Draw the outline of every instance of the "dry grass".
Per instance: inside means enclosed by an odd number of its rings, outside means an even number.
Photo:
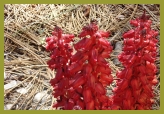
[[[109,40],[114,47],[116,42],[123,40],[121,34],[128,30],[132,28],[128,21],[142,15],[144,8],[151,17],[152,22],[153,20],[152,28],[160,32],[160,16],[159,12],[160,10],[159,5],[155,4],[147,5],[142,4],[138,5],[122,4],[109,4],[105,5],[99,4],[87,4],[83,5],[79,4],[68,4],[70,5],[62,4],[6,4],[4,7],[4,47],[4,70],[7,78],[4,79],[4,85],[14,80],[17,82],[17,85],[10,89],[4,90],[4,106],[12,103],[10,109],[17,110],[51,110],[52,105],[55,99],[51,96],[52,88],[49,83],[49,80],[54,77],[54,71],[49,70],[47,66],[46,62],[49,58],[49,54],[45,50],[44,45],[45,47],[44,39],[48,36],[50,36],[55,24],[59,26],[67,33],[74,33],[76,36],[81,31],[82,27],[92,19],[97,19],[100,29],[108,31],[112,31]],[[160,84],[159,82],[155,88],[155,103],[153,106],[154,111],[160,109]],[[115,71],[123,67],[114,64],[113,61],[116,57],[113,52],[109,61],[111,65],[113,72],[113,76],[115,76]],[[156,63],[158,68],[157,76],[160,82],[160,66],[159,68],[160,60],[160,54],[159,50],[160,46],[160,36],[158,36],[158,54]],[[45,90],[46,97],[44,102],[38,101],[33,100],[36,94]],[[25,94],[20,94],[17,90],[21,88],[25,88],[29,91]],[[75,38],[75,42],[79,39]]]

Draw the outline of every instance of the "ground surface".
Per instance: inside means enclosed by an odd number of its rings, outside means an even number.
[[[109,40],[114,48],[116,48],[112,53],[109,60],[112,70],[112,75],[115,76],[115,71],[122,68],[122,67],[116,57],[117,53],[121,52],[122,33],[132,28],[128,21],[142,15],[144,9],[146,13],[150,15],[153,22],[152,24],[152,28],[159,32],[160,30],[160,9],[159,5],[153,4],[149,5],[143,4],[138,5],[122,4],[109,4],[105,5],[97,4],[86,4],[82,5],[78,4],[71,4],[67,5],[61,4],[18,4],[6,4],[4,7],[4,109],[7,110],[11,109],[16,110],[52,110],[52,105],[55,100],[52,96],[52,88],[49,83],[49,80],[55,76],[53,71],[48,68],[46,63],[49,58],[49,53],[45,51],[44,45],[45,47],[44,39],[48,36],[50,36],[55,24],[63,29],[65,33],[74,33],[76,36],[80,32],[83,26],[90,22],[91,19],[97,19],[99,27],[103,30],[110,31],[111,33]],[[158,54],[156,63],[158,68],[157,75],[159,82],[154,88],[155,98],[155,103],[153,106],[154,111],[160,108],[160,66],[160,50],[160,36],[156,37],[159,41],[157,46],[158,48],[157,52]],[[108,93],[111,94],[111,88],[116,84],[112,84],[112,85],[109,89]],[[76,42],[79,39],[75,37],[74,41]]]

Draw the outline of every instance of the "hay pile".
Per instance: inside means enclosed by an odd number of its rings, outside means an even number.
[[[49,58],[49,53],[45,51],[45,44],[44,39],[48,36],[50,36],[55,24],[62,28],[65,33],[74,33],[76,36],[80,32],[83,26],[90,22],[91,19],[96,19],[101,30],[111,31],[111,35],[109,39],[113,47],[118,47],[118,52],[113,51],[113,52],[109,61],[111,65],[113,73],[112,75],[115,76],[116,70],[123,68],[116,59],[116,55],[121,51],[121,47],[122,37],[122,33],[132,28],[128,21],[142,15],[144,8],[147,14],[151,15],[151,20],[153,21],[152,28],[159,32],[160,30],[160,10],[159,5],[155,4],[147,5],[142,4],[138,5],[122,4],[109,4],[105,5],[99,4],[83,4],[85,5],[77,4],[6,4],[4,7],[4,74],[4,109],[9,110],[9,109],[16,110],[52,110],[52,106],[55,99],[51,96],[52,88],[49,83],[49,80],[55,76],[55,72],[48,69],[46,62]],[[153,106],[154,111],[160,109],[160,83],[155,87],[155,103]],[[156,63],[158,68],[157,78],[160,82],[160,67],[159,68],[160,60],[159,58],[160,54],[159,50],[160,46],[160,36],[158,36],[158,55]],[[76,42],[80,39],[76,38],[73,40]]]

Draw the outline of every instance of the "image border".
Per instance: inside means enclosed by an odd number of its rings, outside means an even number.
[[[1,19],[0,17],[1,22],[0,25],[2,29],[1,30],[1,36],[0,41],[2,44],[0,50],[1,53],[4,54],[4,4],[60,4],[58,3],[63,4],[160,4],[160,37],[161,37],[160,42],[160,68],[163,68],[164,68],[163,61],[164,57],[162,50],[162,49],[164,46],[164,37],[162,37],[164,33],[164,32],[161,32],[163,30],[164,26],[164,25],[161,24],[161,21],[164,20],[164,16],[162,14],[163,9],[164,9],[163,5],[162,0],[136,0],[138,1],[130,0],[113,0],[115,1],[109,0],[95,0],[89,1],[81,0],[83,1],[71,0],[61,0],[57,1],[53,0],[47,0],[43,1],[39,0],[17,0],[8,0],[2,1],[2,0],[0,1],[1,9]],[[157,113],[159,114],[163,112],[164,114],[164,109],[163,104],[164,100],[162,100],[163,98],[163,91],[164,90],[160,89],[160,109],[158,110],[95,110],[91,111],[85,110],[72,110],[74,111],[68,110],[45,110],[8,110],[4,110],[4,96],[0,99],[2,104],[1,109],[2,107],[2,114],[13,113],[19,114],[22,113],[34,113],[32,114],[39,113],[43,113],[41,114],[49,113],[53,114],[58,113],[63,114],[72,113],[70,114],[81,113],[81,114],[88,113],[99,114],[103,113],[104,114],[108,114],[112,113],[117,114],[123,113],[128,114],[134,113],[138,114],[143,113],[153,114]],[[2,79],[4,74],[3,75],[2,73],[4,73],[4,57],[2,55],[1,58],[0,57],[2,67],[1,67],[1,80],[3,80],[5,79]],[[162,69],[160,71],[160,88],[163,88],[163,84],[162,84],[164,71],[163,72]],[[0,90],[4,92],[4,86],[1,86]]]

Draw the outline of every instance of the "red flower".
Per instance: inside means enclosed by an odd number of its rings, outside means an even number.
[[[109,42],[105,38],[109,37],[109,32],[99,31],[97,24],[94,20],[90,24],[83,27],[82,31],[79,35],[79,37],[84,37],[79,42],[73,45],[76,53],[72,54],[73,50],[68,43],[73,39],[74,35],[63,34],[62,29],[56,26],[52,34],[53,36],[46,39],[47,44],[46,49],[51,52],[50,57],[52,58],[48,62],[49,67],[56,70],[56,74],[55,78],[50,81],[50,82],[54,89],[53,96],[58,99],[56,104],[53,104],[55,108],[59,107],[66,110],[79,110],[84,109],[88,110],[101,109],[108,109],[108,105],[109,97],[106,96],[106,86],[110,84],[113,80],[111,74],[111,70],[105,59],[110,56],[112,49]]]
[[[151,30],[151,21],[150,21],[148,16],[146,16],[145,11],[144,13],[141,17],[131,21],[130,23],[136,27],[136,28],[129,31],[123,34],[124,42],[123,52],[118,57],[120,61],[121,61],[125,68],[117,73],[117,77],[120,78],[120,81],[117,81],[117,86],[115,89],[113,99],[113,103],[114,107],[120,107],[120,109],[127,110],[146,110],[151,109],[152,104],[153,92],[152,86],[156,84],[157,82],[156,75],[155,77],[156,71],[156,67],[154,63],[156,58],[156,46],[157,40],[154,38],[157,36],[157,32],[153,30]],[[111,109],[115,109],[117,108],[113,108]]]

